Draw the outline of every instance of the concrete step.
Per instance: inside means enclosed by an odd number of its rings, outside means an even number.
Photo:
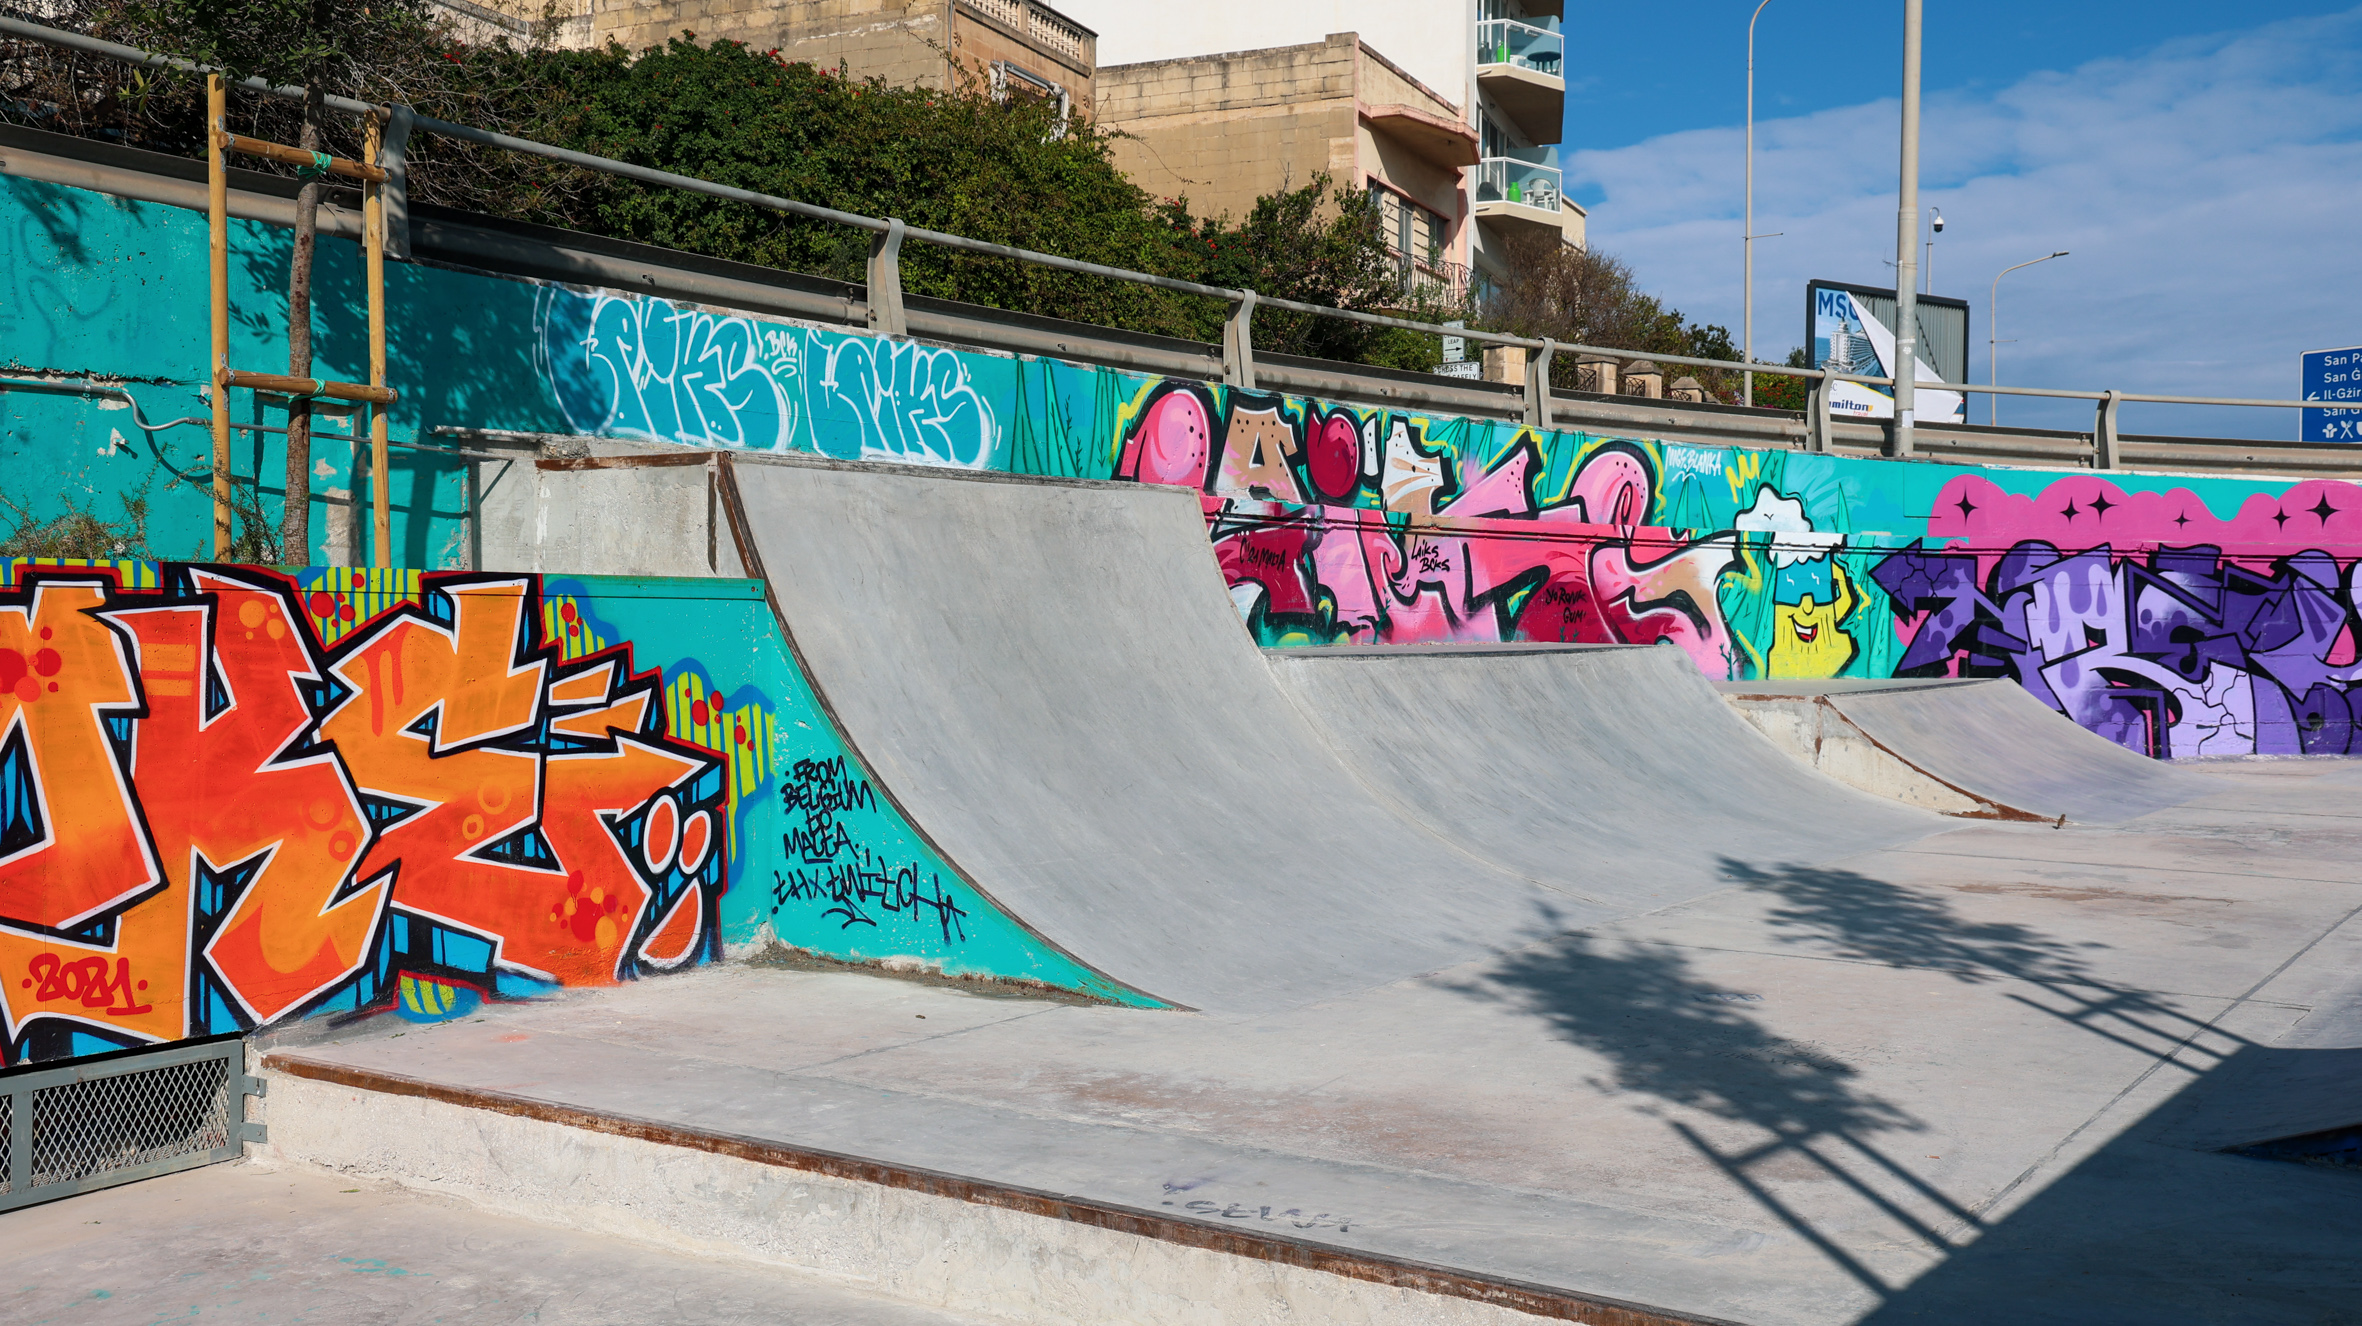
[[[551,1101],[524,1081],[516,1092],[411,1077],[288,1050],[264,1058],[271,1143],[256,1149],[268,1164],[463,1200],[491,1219],[544,1221],[662,1255],[728,1258],[779,1269],[798,1281],[909,1304],[924,1319],[1086,1326],[1125,1321],[1229,1326],[1306,1321],[1448,1326],[1510,1326],[1543,1318],[1602,1326],[1729,1326],[1715,1318],[1680,1314],[1320,1242],[767,1139]]]
[[[252,1162],[213,1166],[0,1215],[0,1321],[135,1326],[184,1317],[229,1322],[442,1323],[446,1324],[658,1322],[686,1326],[973,1326],[976,1319],[901,1304],[873,1290],[824,1283],[737,1257],[701,1256],[495,1213],[393,1184]]]

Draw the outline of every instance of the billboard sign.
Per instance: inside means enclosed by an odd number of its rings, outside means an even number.
[[[2302,400],[2355,401],[2362,407],[2362,346],[2305,352],[2301,356]],[[2311,442],[2362,442],[2362,408],[2347,409],[2303,409],[2301,440]]]
[[[1894,377],[1896,301],[1894,291],[1815,280],[1808,285],[1808,334],[1812,366],[1860,376]],[[1923,295],[1918,304],[1921,341],[1913,379],[1922,385],[1916,396],[1916,413],[1919,423],[1966,423],[1966,395],[1928,387],[1965,382],[1968,308],[1964,301]],[[1832,415],[1868,419],[1893,418],[1892,390],[1856,383],[1837,383],[1831,394]]]

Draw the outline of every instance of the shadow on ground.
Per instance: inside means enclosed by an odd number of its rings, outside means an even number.
[[[1647,1097],[1668,1128],[1792,1231],[1819,1249],[1880,1302],[1878,1321],[1909,1303],[1934,1302],[1931,1274],[1905,1290],[1893,1262],[1882,1272],[1851,1250],[1863,1244],[1865,1220],[1848,1219],[1853,1234],[1843,1244],[1787,1199],[1797,1180],[1833,1180],[1899,1241],[1946,1260],[1972,1250],[1976,1260],[2007,1266],[1987,1218],[2037,1167],[1993,1193],[1955,1199],[1912,1167],[1918,1147],[1905,1141],[1929,1125],[1868,1087],[1854,1067],[1825,1050],[1780,1034],[1759,1015],[1759,996],[1720,986],[1697,971],[1685,946],[1575,932],[1518,951],[1456,989],[1463,994],[1520,1008],[1609,1064],[1601,1089]],[[1724,857],[1725,878],[1767,901],[1766,919],[1781,948],[1817,958],[1942,973],[1965,985],[2001,986],[2005,998],[2145,1057],[2144,1077],[2166,1068],[2202,1076],[2242,1045],[2147,993],[2106,981],[2090,963],[2096,945],[2071,942],[2026,925],[1963,917],[1946,900],[1853,871],[1791,864],[1763,866]],[[1959,1320],[2031,1320],[2015,1309],[1969,1313]],[[2059,1210],[2078,1210],[2080,1185],[2058,1196]],[[2264,1163],[2207,1154],[2207,1163],[2242,1166]]]
[[[2226,1326],[2362,1323],[2362,1171],[2229,1155],[2210,1143],[2270,1130],[2277,1093],[2293,1079],[2339,1087],[2356,1121],[2362,1123],[2362,1049],[2284,1049],[2245,1045],[2039,1192],[1863,1319],[1864,1326],[1928,1323]]]

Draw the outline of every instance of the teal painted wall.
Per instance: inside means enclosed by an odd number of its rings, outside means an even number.
[[[2041,471],[1706,448],[1344,407],[1067,364],[897,342],[621,294],[403,266],[392,281],[396,439],[421,439],[443,424],[1183,484],[1203,493],[1211,534],[1249,628],[1265,644],[1532,639],[1675,641],[1711,676],[2009,675],[2085,726],[2155,756],[2355,749],[2355,551],[2362,546],[2362,489],[2347,483]],[[25,368],[122,376],[152,416],[199,412],[203,219],[190,212],[0,179],[0,216],[22,257],[8,273],[8,359]],[[155,546],[196,549],[208,529],[204,494],[157,464],[117,410],[12,391],[4,449],[13,501],[41,511],[71,497],[97,507],[144,484],[156,502]],[[406,451],[394,465],[398,555],[408,565],[454,566],[464,545],[459,472],[448,460]],[[263,227],[238,227],[241,359],[276,368],[284,237]],[[353,246],[328,241],[316,334],[327,370],[350,373],[361,344]],[[237,467],[274,508],[278,457],[269,437],[241,445]],[[201,429],[161,435],[183,473],[202,463]],[[317,488],[349,487],[338,446],[323,443]]]

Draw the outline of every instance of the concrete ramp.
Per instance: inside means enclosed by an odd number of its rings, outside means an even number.
[[[1732,861],[1751,867],[1812,864],[1923,837],[1943,822],[1801,769],[1723,703],[1687,656],[1673,646],[1477,645],[1379,649],[1290,649],[1265,651],[1272,669],[1353,768],[1386,798],[1445,838],[1531,877],[1628,911],[1647,910],[1723,888]]]
[[[1194,1008],[1251,1012],[1297,1005],[1429,971],[1608,915],[1606,909],[1524,878],[1443,839],[1371,793],[1280,689],[1240,625],[1208,542],[1196,495],[1173,489],[732,456],[725,471],[734,526],[749,570],[768,579],[787,636],[809,679],[880,786],[974,888],[1087,966],[1151,996]]]
[[[2220,780],[2145,757],[2082,729],[2006,679],[1922,681],[1756,681],[1721,683],[1719,688],[1749,721],[1793,754],[1850,783],[1913,804],[1967,817],[2117,823],[2223,790]]]

